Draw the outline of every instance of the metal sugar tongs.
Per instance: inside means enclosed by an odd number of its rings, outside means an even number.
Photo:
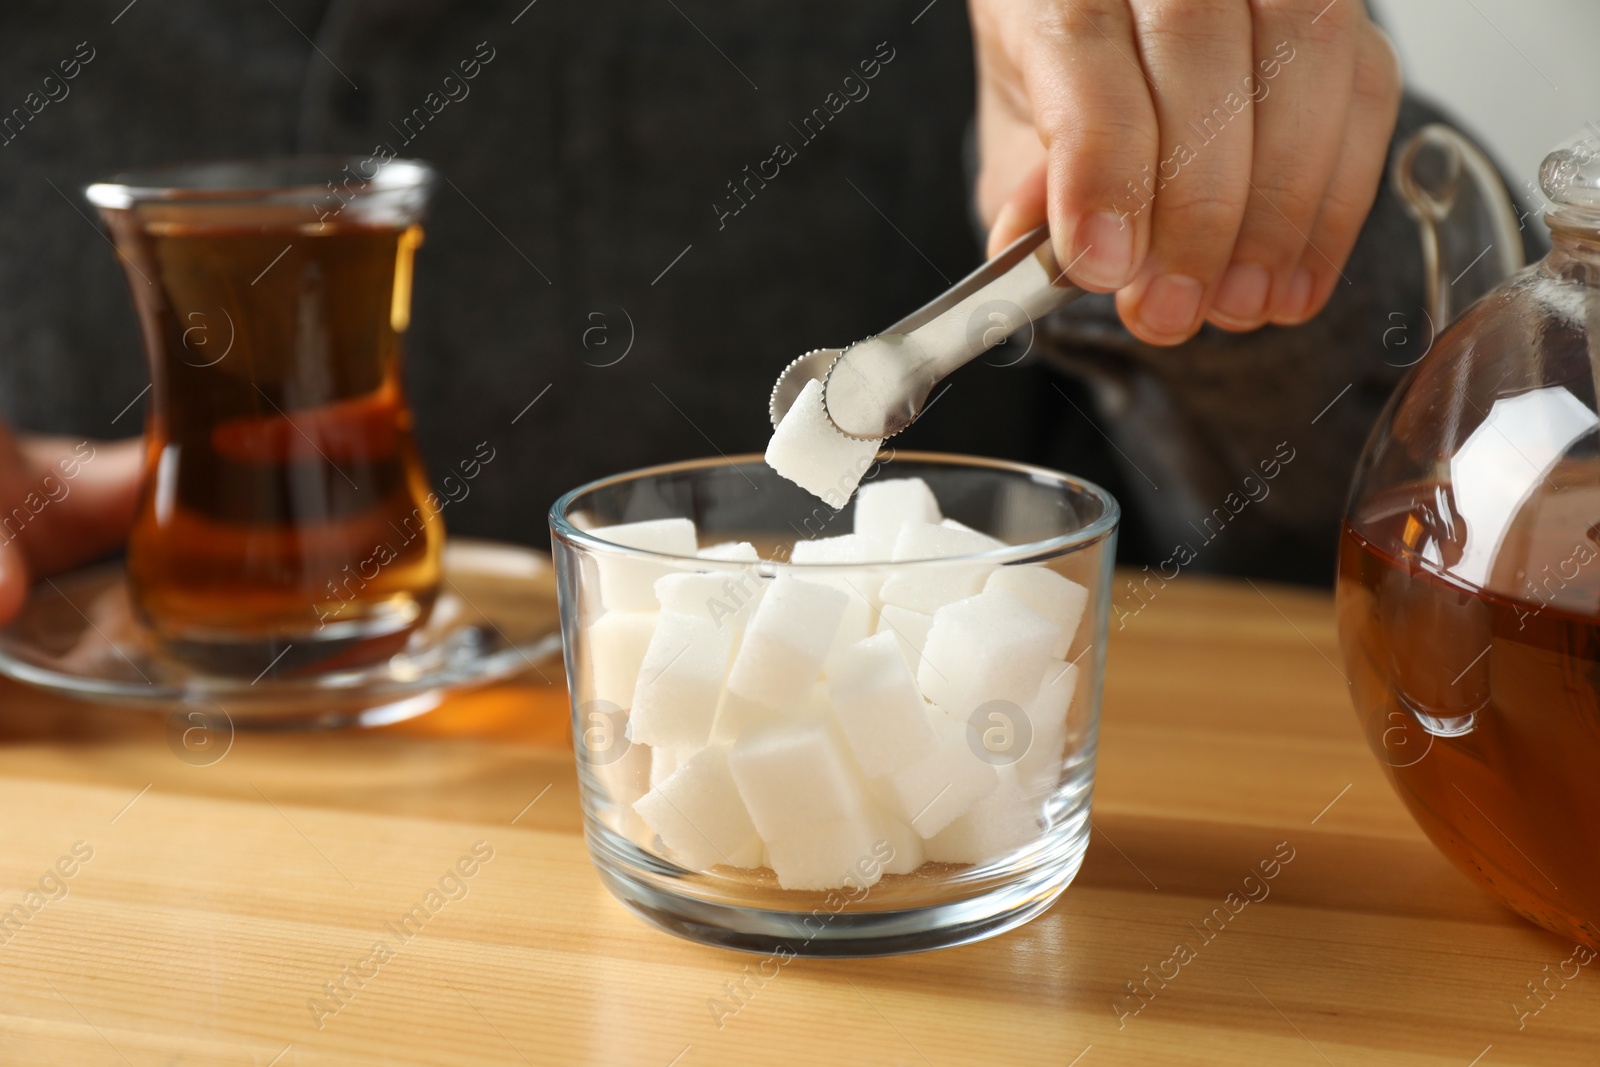
[[[1068,282],[1052,250],[1048,226],[1041,226],[1022,237],[931,302],[879,333],[843,349],[813,349],[790,363],[777,380],[768,405],[773,426],[777,425],[808,382],[823,381],[825,410],[834,427],[847,437],[863,440],[884,439],[905,429],[921,414],[935,385],[1017,330],[1084,294]]]

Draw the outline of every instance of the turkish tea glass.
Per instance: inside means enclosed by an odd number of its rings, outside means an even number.
[[[214,675],[289,676],[355,667],[385,659],[427,618],[438,589],[444,529],[412,436],[412,418],[401,382],[402,346],[410,315],[414,252],[422,240],[421,218],[434,172],[411,160],[309,158],[197,164],[121,175],[87,189],[113,240],[138,312],[151,378],[145,429],[145,482],[126,556],[132,604],[162,649]]]

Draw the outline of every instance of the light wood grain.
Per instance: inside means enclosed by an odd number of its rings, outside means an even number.
[[[1600,1058],[1600,969],[1588,967],[1519,1030],[1513,1003],[1572,949],[1499,908],[1452,869],[1413,827],[1364,745],[1346,697],[1327,596],[1184,576],[1112,635],[1092,845],[1080,877],[1051,911],[1022,929],[981,944],[907,958],[789,962],[717,1025],[709,1005],[759,961],[661,935],[624,911],[597,883],[582,842],[562,688],[532,681],[459,697],[423,720],[365,733],[238,734],[224,759],[201,768],[175,758],[158,718],[71,704],[7,685],[0,695],[0,913],[80,840],[95,850],[54,900],[0,947],[0,1064],[646,1064],[1157,1064],[1591,1064]],[[452,900],[404,945],[385,932],[480,840],[495,851]],[[1207,944],[1191,930],[1285,840],[1296,852],[1263,901],[1250,904]],[[383,937],[399,947],[343,1008],[318,1028],[306,1002]],[[1119,1020],[1112,1005],[1186,939],[1200,950],[1136,1015]]]

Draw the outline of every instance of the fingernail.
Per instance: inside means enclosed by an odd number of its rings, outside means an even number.
[[[1274,319],[1291,324],[1298,324],[1306,318],[1312,296],[1313,284],[1313,277],[1308,269],[1302,267],[1295,270],[1274,315]]]
[[[1225,271],[1211,309],[1220,316],[1242,325],[1253,326],[1263,318],[1271,284],[1271,273],[1264,267],[1251,263],[1233,263]]]
[[[989,232],[988,248],[987,255],[991,257],[999,252],[1018,235],[1010,233],[1012,222],[1018,211],[1011,202],[1007,201],[1001,207]]]
[[[1159,337],[1185,337],[1192,329],[1205,288],[1197,279],[1177,274],[1164,274],[1154,279],[1147,288],[1140,306],[1139,317],[1148,332]]]
[[[1080,224],[1077,236],[1080,252],[1074,265],[1063,264],[1075,280],[1106,289],[1118,289],[1127,284],[1132,273],[1134,253],[1134,233],[1132,225],[1113,212],[1099,212],[1086,217]]]

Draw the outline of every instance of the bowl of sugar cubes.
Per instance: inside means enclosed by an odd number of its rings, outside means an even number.
[[[782,426],[767,454],[684,462],[613,476],[566,493],[550,512],[586,839],[602,881],[623,904],[656,926],[704,943],[776,955],[867,956],[938,948],[1001,933],[1044,911],[1074,878],[1086,850],[1118,506],[1103,488],[1053,471],[993,459],[895,451],[852,440],[825,456],[805,443],[786,456]]]

